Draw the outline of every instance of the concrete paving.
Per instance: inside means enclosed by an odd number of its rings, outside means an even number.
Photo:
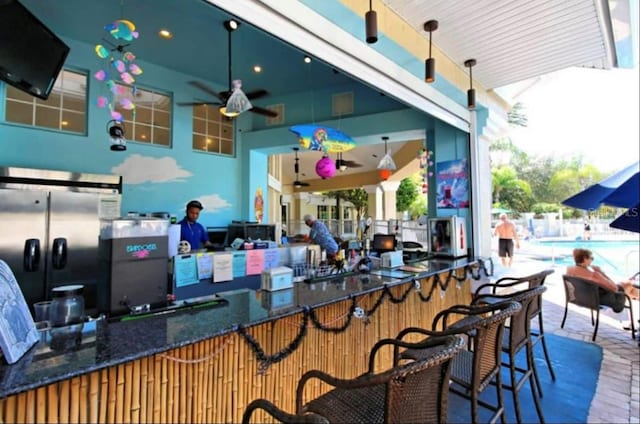
[[[597,344],[603,348],[603,358],[595,395],[590,406],[588,423],[640,423],[640,348],[637,335],[635,340],[631,338],[631,332],[623,329],[623,321],[628,321],[628,312],[617,314],[607,311],[601,312],[599,329],[595,343],[591,341],[593,330],[591,323],[590,313],[587,309],[569,305],[569,310],[564,329],[560,328],[564,310],[565,298],[562,277],[565,267],[554,267],[555,272],[548,277],[545,283],[548,289],[543,296],[543,312],[545,332]],[[496,268],[492,282],[503,276],[523,276],[550,267],[548,263],[516,256],[512,268],[502,268],[497,257],[492,258]],[[634,305],[634,315],[637,328],[638,310],[638,301]],[[539,372],[548,372],[544,367],[540,367]],[[553,358],[553,351],[549,353]]]

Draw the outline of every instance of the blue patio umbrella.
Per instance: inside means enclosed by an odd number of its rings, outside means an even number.
[[[632,208],[640,202],[640,162],[636,162],[611,176],[595,184],[567,199],[562,202],[565,205],[583,210],[596,209],[603,204],[616,207]]]
[[[640,202],[634,207],[630,208],[624,213],[610,223],[610,227],[640,233]]]

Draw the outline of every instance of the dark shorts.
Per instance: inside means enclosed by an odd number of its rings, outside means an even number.
[[[513,257],[514,245],[514,244],[512,239],[499,239],[499,247],[498,251],[499,253],[499,257],[507,257],[505,256]]]
[[[602,288],[598,288],[599,293],[600,303],[602,305],[608,306],[612,308],[614,312],[622,312],[624,309],[626,301],[625,293],[623,288],[619,287],[617,292],[613,292]]]

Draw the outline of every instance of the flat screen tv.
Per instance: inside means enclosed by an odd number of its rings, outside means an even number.
[[[392,235],[384,234],[374,234],[373,238],[372,247],[372,251],[382,253],[395,250],[396,246],[396,240],[395,235],[391,234]]]
[[[17,0],[0,0],[0,79],[17,88],[36,97],[46,100],[50,93],[69,52],[69,47]]]

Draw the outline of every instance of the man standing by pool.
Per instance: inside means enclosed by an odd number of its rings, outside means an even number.
[[[500,221],[496,226],[494,231],[494,235],[498,236],[499,240],[498,251],[503,266],[511,267],[513,261],[514,245],[514,239],[515,241],[515,247],[519,249],[519,240],[515,224],[507,219],[507,214],[503,213],[499,215]]]

